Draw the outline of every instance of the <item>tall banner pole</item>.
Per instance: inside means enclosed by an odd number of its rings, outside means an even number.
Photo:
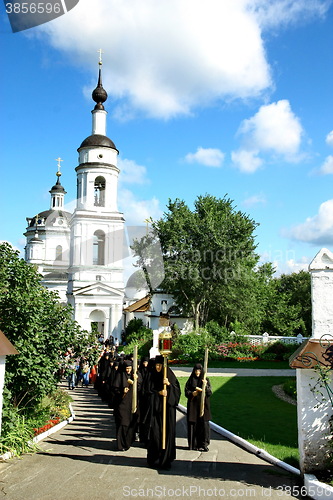
[[[166,415],[167,397],[165,394],[163,397],[163,418],[162,423],[163,421],[162,428],[162,449],[165,450],[166,448]],[[165,356],[164,354],[163,374],[163,379],[167,378],[167,363],[168,363],[166,354]],[[167,387],[165,383],[163,386],[164,391],[166,391]]]
[[[132,392],[132,407],[131,411],[133,415],[137,410],[137,382],[138,354],[138,347],[136,344],[134,348],[133,359],[133,372],[134,376]]]
[[[160,353],[163,357],[163,379],[167,379],[167,369],[168,363],[167,358],[168,354],[171,354],[172,350],[171,351],[172,345],[172,337],[171,333],[165,330],[159,334],[159,349]],[[167,414],[167,384],[163,384],[163,390],[165,395],[163,396],[162,417],[162,449],[165,450],[166,448],[166,436]]]
[[[202,390],[201,394],[200,409],[200,417],[203,417],[204,413],[204,409],[206,392],[206,382],[208,366],[208,348],[206,347],[205,351],[204,362],[204,366],[203,371],[204,369],[203,379]]]

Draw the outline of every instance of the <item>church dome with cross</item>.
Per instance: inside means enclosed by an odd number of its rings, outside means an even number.
[[[25,260],[37,266],[39,272],[44,276],[43,283],[48,288],[52,289],[58,292],[62,301],[66,303],[67,279],[67,271],[69,260],[69,255],[70,221],[72,214],[64,209],[64,201],[66,192],[60,181],[61,172],[60,167],[61,158],[57,158],[58,165],[58,169],[56,173],[57,179],[56,184],[50,189],[50,206],[48,210],[43,210],[32,217],[27,217],[27,226],[25,234],[27,243],[25,249]],[[52,281],[48,278],[51,272],[52,277]],[[57,276],[56,280],[53,279]]]
[[[79,157],[75,168],[77,193],[73,214],[65,209],[65,189],[60,180],[61,174],[60,170],[62,159],[58,157],[57,181],[49,191],[51,196],[49,209],[42,211],[27,219],[25,257],[27,262],[36,265],[42,277],[42,282],[47,288],[58,292],[61,301],[72,305],[74,318],[86,331],[91,331],[92,325],[107,337],[120,338],[122,327],[124,294],[123,263],[123,244],[124,218],[117,205],[119,169],[117,165],[117,157],[119,153],[113,141],[106,136],[107,114],[104,105],[108,95],[102,85],[101,50],[100,55],[97,87],[92,92],[93,104],[91,133],[82,142],[78,149]]]

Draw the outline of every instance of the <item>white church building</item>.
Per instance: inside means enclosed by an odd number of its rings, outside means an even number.
[[[123,245],[124,215],[117,208],[118,179],[119,171],[117,164],[118,151],[114,143],[106,134],[106,112],[103,104],[107,98],[107,92],[103,89],[100,65],[98,84],[92,94],[95,106],[92,112],[92,133],[83,141],[78,149],[79,156],[77,169],[77,197],[75,210],[72,214],[64,210],[64,201],[65,191],[60,182],[60,172],[58,168],[57,181],[50,191],[51,197],[50,209],[27,219],[28,226],[25,233],[27,240],[25,257],[27,262],[34,263],[43,277],[42,283],[52,290],[57,290],[62,301],[73,305],[75,320],[85,329],[90,331],[93,323],[105,337],[113,336],[119,339],[123,324],[123,312],[124,290],[122,259]]]
[[[126,322],[133,317],[142,317],[147,326],[155,327],[157,320],[151,318],[165,317],[165,310],[175,306],[172,297],[156,296],[154,307],[138,310],[136,306],[126,309],[144,296],[148,290],[138,290],[139,295],[129,288],[126,296],[123,274],[124,216],[118,209],[117,202],[119,169],[117,165],[118,151],[114,143],[106,134],[106,112],[104,105],[108,95],[102,85],[101,64],[100,60],[98,83],[92,94],[95,105],[92,111],[92,132],[81,144],[78,149],[79,157],[76,169],[77,179],[77,193],[76,206],[73,213],[64,210],[64,200],[66,192],[60,181],[60,158],[58,158],[57,182],[50,190],[50,208],[27,219],[25,257],[26,261],[35,265],[42,276],[42,283],[49,289],[58,292],[61,301],[72,305],[75,319],[83,329],[90,331],[95,328],[107,338],[112,336],[119,341]],[[185,321],[180,321],[180,328]]]

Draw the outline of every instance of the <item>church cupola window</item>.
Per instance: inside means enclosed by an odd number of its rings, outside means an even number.
[[[60,261],[62,261],[62,246],[60,245],[59,244],[56,248],[56,255],[55,260]]]
[[[93,265],[104,265],[105,263],[105,234],[102,230],[98,230],[94,232],[93,243]]]
[[[94,187],[94,206],[103,207],[105,206],[105,178],[101,176],[97,176],[95,180]]]

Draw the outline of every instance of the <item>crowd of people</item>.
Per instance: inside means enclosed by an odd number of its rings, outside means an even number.
[[[147,462],[149,466],[161,469],[169,469],[176,456],[176,408],[180,399],[180,385],[173,371],[168,366],[164,372],[164,357],[159,355],[152,359],[142,357],[136,370],[133,366],[133,355],[117,354],[117,347],[107,345],[101,353],[98,363],[94,386],[102,400],[112,408],[116,426],[116,438],[118,451],[128,450],[136,440],[147,449]],[[187,413],[188,443],[189,449],[195,449],[201,451],[207,451],[210,440],[209,421],[210,417],[210,407],[209,400],[212,393],[209,379],[204,376],[202,365],[196,363],[185,387],[185,394],[187,398]],[[201,398],[204,387],[205,389],[204,412],[200,417]]]

